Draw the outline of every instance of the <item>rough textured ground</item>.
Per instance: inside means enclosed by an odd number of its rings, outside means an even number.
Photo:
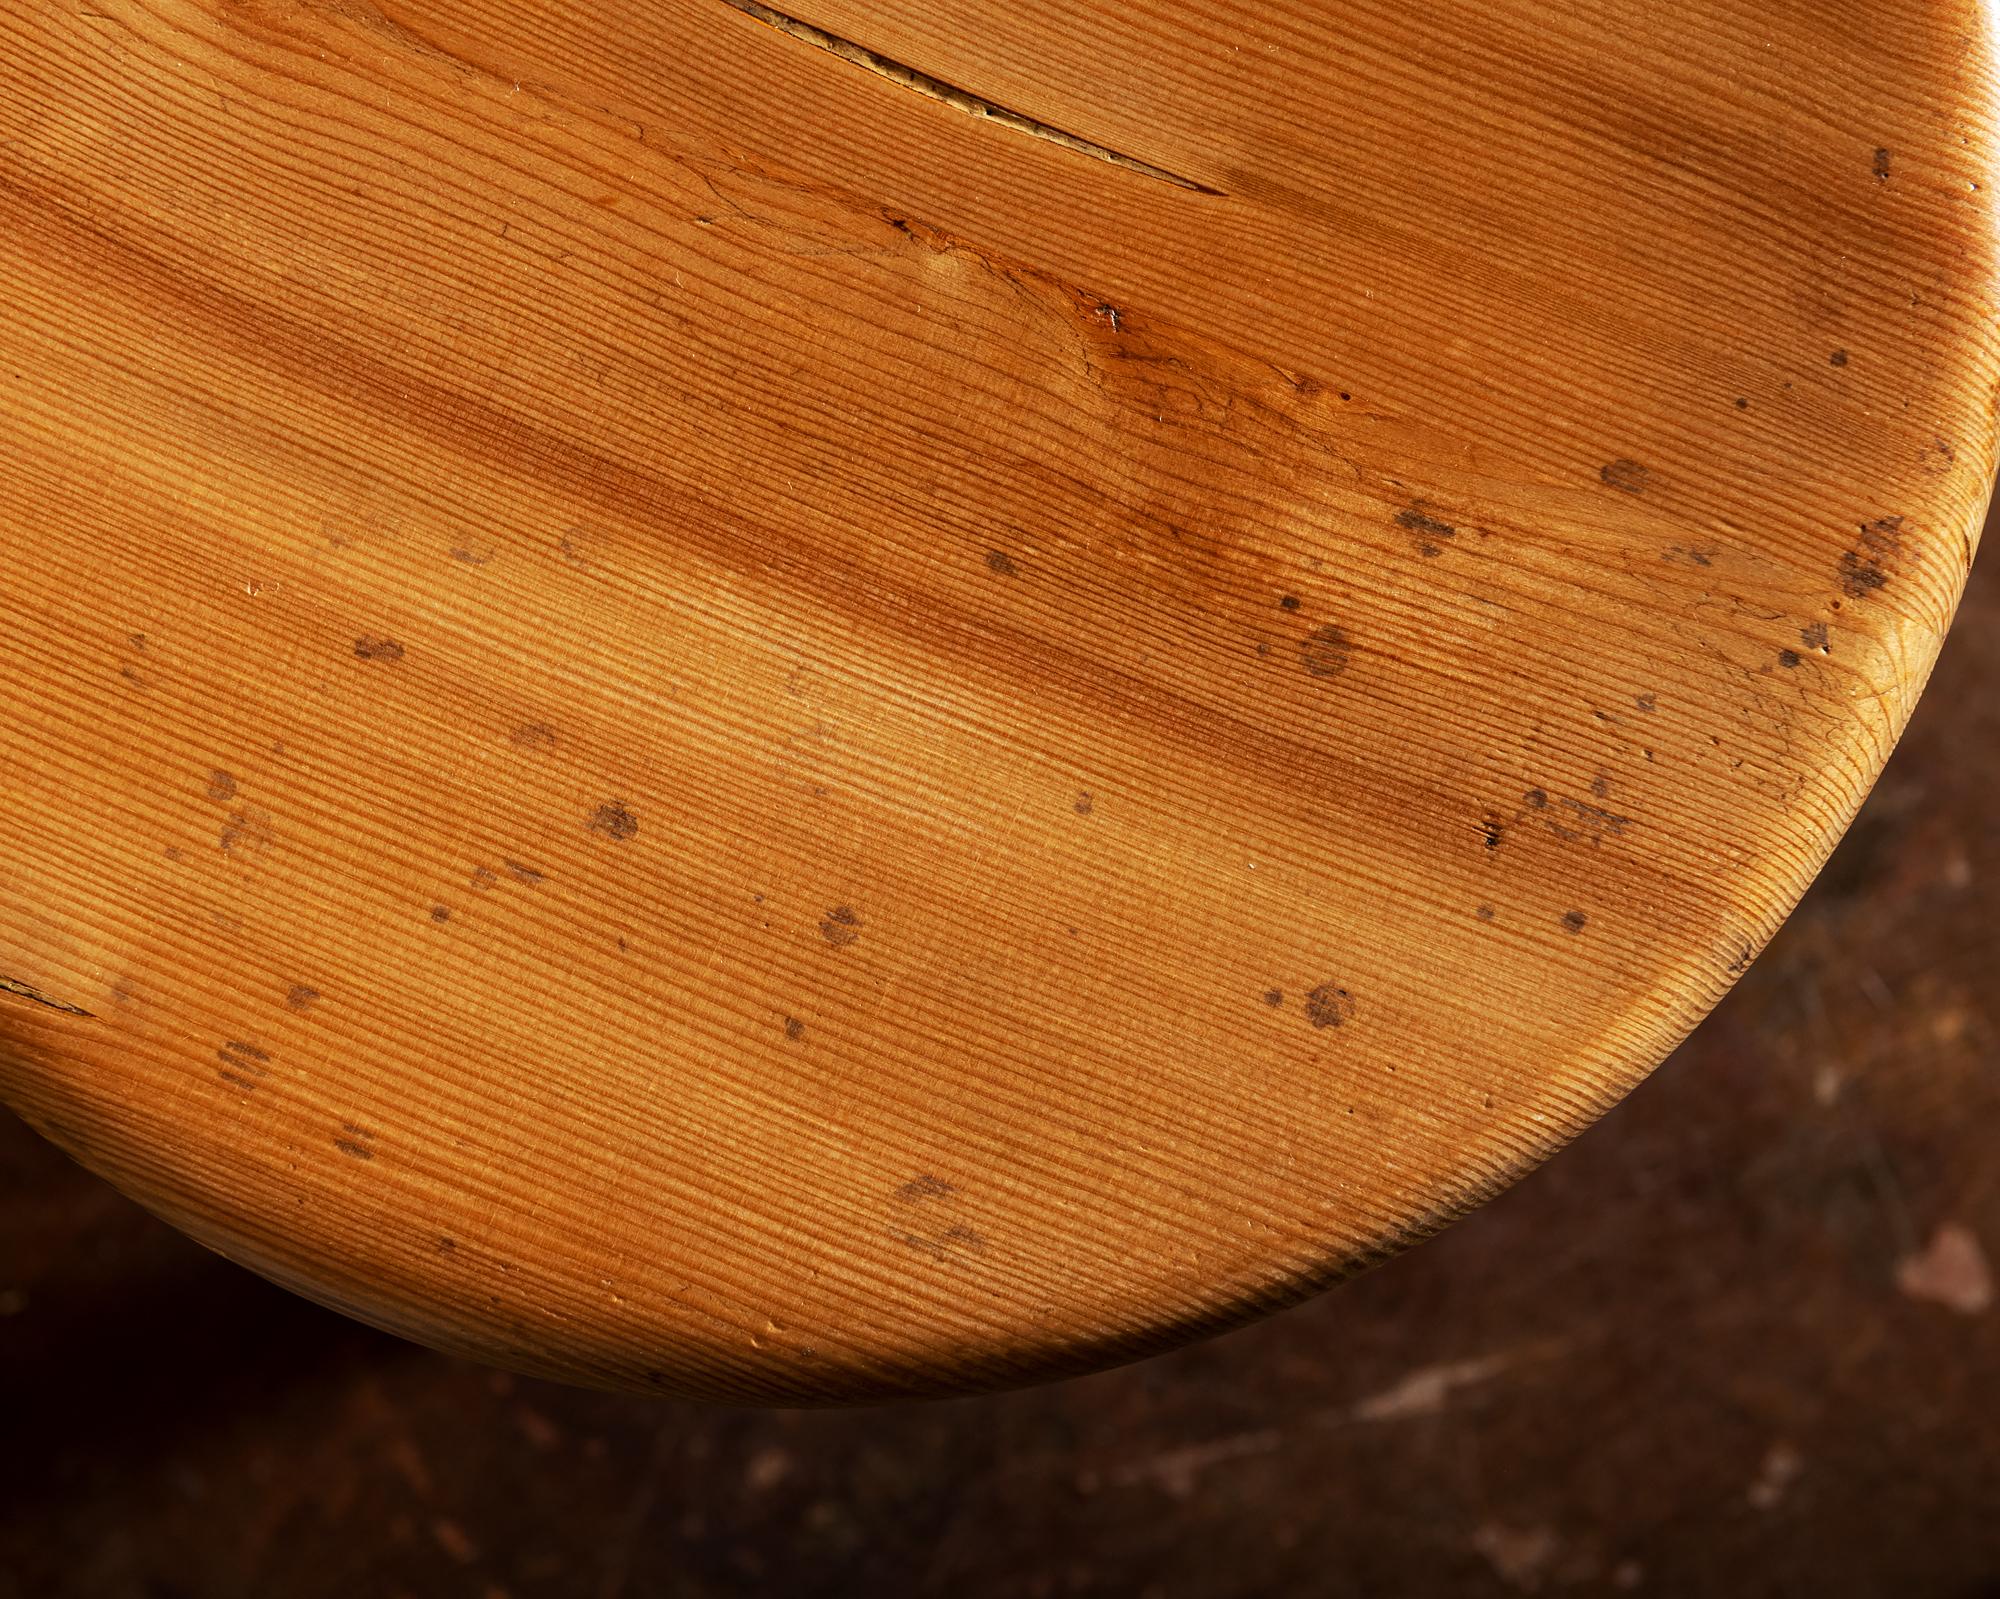
[[[124,1596],[871,1594],[1121,1595],[1599,1593],[1960,1596],[2000,1595],[2000,1158],[2000,825],[2000,571],[1988,562],[1903,748],[1810,900],[1722,1009],[1645,1088],[1555,1163],[1441,1239],[1298,1311],[1183,1354],[1090,1380],[994,1399],[872,1412],[761,1414],[638,1402],[506,1378],[407,1347],[302,1304],[196,1249],[0,1117],[0,1596]]]

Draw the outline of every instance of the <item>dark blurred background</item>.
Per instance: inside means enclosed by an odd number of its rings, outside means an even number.
[[[1733,995],[1653,1079],[1567,1153],[1440,1239],[1303,1308],[1201,1347],[1095,1378],[998,1398],[842,1413],[757,1413],[590,1394],[461,1364],[357,1327],[228,1266],[149,1218],[0,1112],[0,1596],[421,1596],[986,1595],[1841,1595],[2000,1598],[2000,829],[2000,571],[1989,556],[1902,748],[1817,887]]]

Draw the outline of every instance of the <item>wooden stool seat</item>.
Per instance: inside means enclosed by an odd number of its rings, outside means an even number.
[[[76,1158],[210,1246],[314,1298],[431,1345],[590,1384],[768,1402],[844,1401],[1015,1384],[1138,1356],[1298,1299],[1438,1227],[1536,1164],[1644,1077],[1743,971],[1823,862],[1890,752],[1933,661],[1968,567],[1996,461],[1992,33],[1971,0],[1632,3],[1151,0],[618,0],[20,0],[0,15],[0,684],[9,714],[0,905],[0,1096]]]

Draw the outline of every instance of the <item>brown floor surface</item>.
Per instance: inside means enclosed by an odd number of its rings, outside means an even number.
[[[1097,1378],[994,1399],[851,1413],[757,1413],[627,1400],[509,1378],[406,1346],[306,1305],[182,1241],[0,1113],[0,1599],[33,1596],[587,1595],[1264,1595],[2000,1595],[2000,993],[2000,571],[1989,556],[1904,746],[1808,902],[1711,1020],[1643,1089],[1547,1169],[1431,1244],[1299,1310],[1201,1347]]]

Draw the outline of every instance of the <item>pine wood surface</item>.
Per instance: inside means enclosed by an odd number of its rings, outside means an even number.
[[[1991,38],[1973,4],[1316,4],[626,0],[24,0],[0,18],[0,692],[0,1095],[57,1144],[208,1244],[326,1303],[437,1346],[588,1383],[763,1401],[848,1400],[1011,1384],[1141,1354],[1298,1298],[1436,1227],[1527,1170],[1638,1081],[1739,975],[1813,876],[1887,757],[1929,670],[1969,565],[1995,462]]]

